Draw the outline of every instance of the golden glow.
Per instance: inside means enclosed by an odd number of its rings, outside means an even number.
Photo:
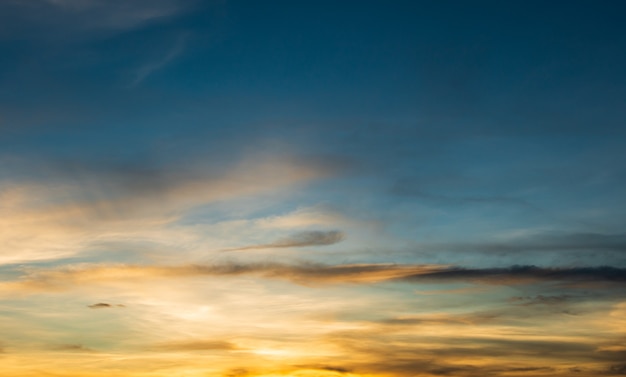
[[[259,207],[284,200],[285,188],[327,174],[329,169],[263,159],[240,164],[222,175],[199,174],[158,187],[143,196],[129,190],[90,187],[90,199],[79,184],[45,188],[19,184],[1,192],[0,239],[7,249],[0,255],[0,266],[9,271],[0,284],[0,375],[15,377],[56,376],[83,377],[161,377],[180,376],[259,377],[282,376],[317,377],[404,377],[454,375],[472,377],[487,373],[499,376],[568,376],[574,369],[578,377],[589,377],[606,372],[625,350],[622,342],[626,333],[626,303],[614,300],[587,300],[576,286],[556,287],[566,292],[543,297],[540,280],[500,278],[486,283],[469,279],[419,282],[418,277],[448,271],[449,265],[364,262],[353,249],[369,250],[392,242],[379,223],[354,219],[318,204],[277,215],[252,217],[232,199],[249,200]],[[319,252],[313,247],[223,252],[247,245],[268,245],[293,231],[339,228],[349,236]],[[239,218],[216,219],[209,216],[189,226],[181,222],[187,210],[211,203],[243,215]],[[34,261],[48,261],[49,265],[18,265]]]

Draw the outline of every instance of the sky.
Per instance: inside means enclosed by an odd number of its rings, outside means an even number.
[[[0,0],[0,375],[16,377],[211,377],[513,377],[626,376],[626,135],[626,3],[619,1],[510,1],[142,0]]]

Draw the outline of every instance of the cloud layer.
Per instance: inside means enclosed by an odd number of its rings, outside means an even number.
[[[591,289],[594,284],[612,284],[618,287],[626,284],[626,269],[611,267],[589,267],[543,268],[535,266],[515,266],[507,268],[495,268],[479,269],[452,267],[443,265],[356,264],[338,265],[326,265],[314,263],[304,263],[293,265],[272,262],[270,263],[231,263],[211,265],[156,266],[136,265],[112,265],[76,266],[53,270],[34,270],[18,280],[0,283],[0,291],[50,291],[70,289],[88,284],[163,278],[174,279],[188,277],[220,277],[252,275],[268,279],[286,280],[305,285],[356,283],[366,284],[388,281],[424,283],[452,283],[456,282],[508,286],[544,283],[584,284]],[[89,307],[109,307],[111,304],[101,303]],[[533,301],[541,301],[542,295]]]

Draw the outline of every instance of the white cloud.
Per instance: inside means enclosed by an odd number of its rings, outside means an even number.
[[[176,259],[185,258],[180,254],[193,249],[211,250],[212,239],[206,237],[203,227],[179,226],[173,223],[188,211],[211,202],[222,202],[274,192],[286,191],[315,179],[321,178],[330,173],[325,167],[307,164],[285,158],[275,159],[250,158],[222,172],[198,170],[190,173],[168,170],[153,175],[128,172],[98,173],[86,172],[73,179],[67,178],[61,182],[21,183],[6,183],[0,189],[0,207],[3,215],[0,219],[0,264],[22,263],[28,261],[57,259],[71,256],[108,245],[159,249],[176,250]],[[212,240],[229,236],[223,234]]]

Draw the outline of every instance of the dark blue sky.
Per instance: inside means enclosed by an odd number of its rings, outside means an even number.
[[[334,177],[301,190],[301,196],[268,212],[322,203],[349,213],[368,212],[368,217],[381,222],[406,247],[414,242],[485,242],[500,235],[549,233],[621,235],[624,221],[625,140],[626,54],[625,8],[622,2],[558,1],[461,2],[453,1],[336,2],[332,1],[179,1],[171,0],[123,2],[43,1],[6,2],[1,5],[0,120],[3,181],[65,179],[70,175],[92,174],[106,180],[122,175],[169,174],[177,169],[222,171],[249,154],[287,156],[337,167]]]

